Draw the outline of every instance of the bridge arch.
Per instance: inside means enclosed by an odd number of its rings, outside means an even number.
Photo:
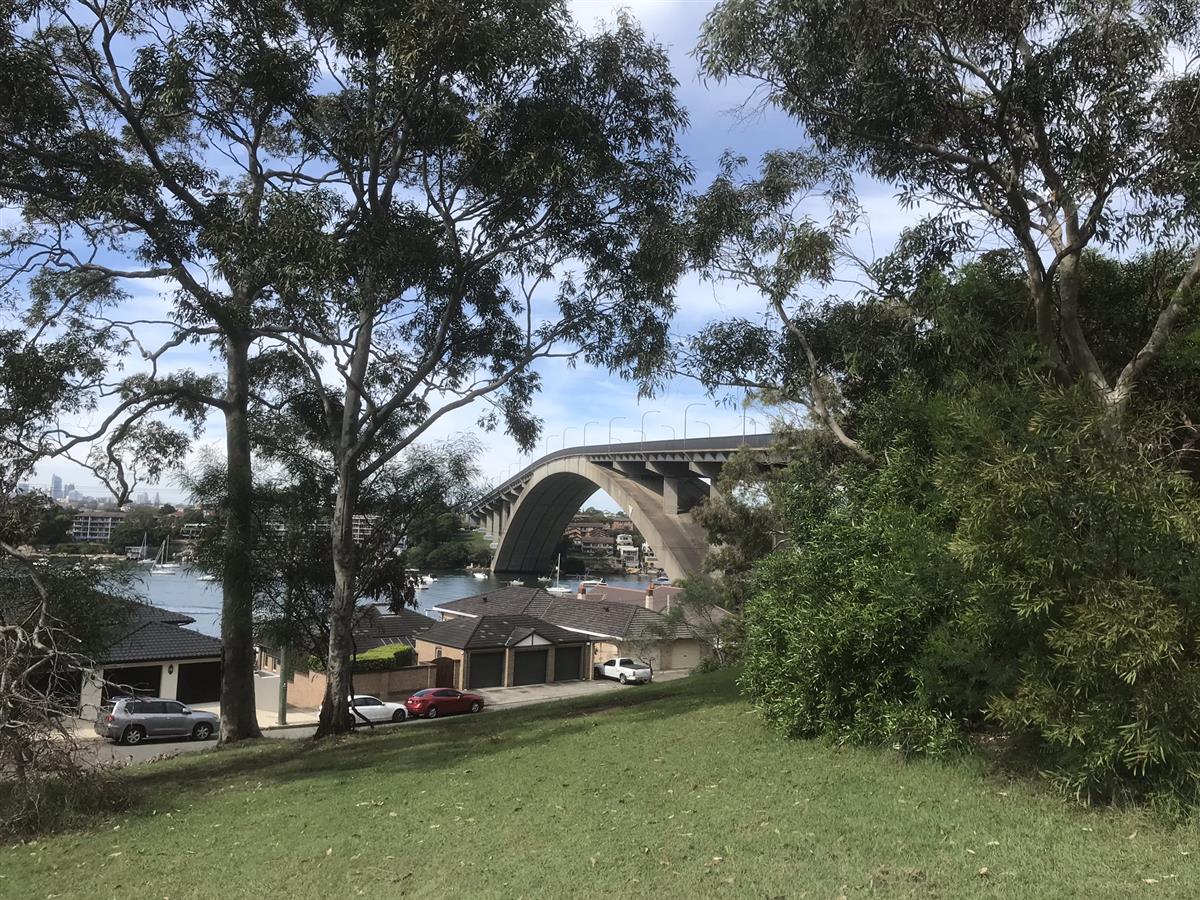
[[[503,502],[492,516],[490,530],[498,543],[492,566],[493,571],[544,574],[554,569],[553,551],[574,514],[596,490],[602,490],[628,512],[635,526],[654,550],[661,566],[674,578],[700,571],[707,544],[706,534],[687,512],[671,511],[664,501],[664,489],[672,499],[680,495],[679,478],[665,488],[661,475],[656,479],[618,471],[610,466],[597,464],[583,455],[548,460],[533,470],[517,496]],[[707,488],[693,476],[682,480],[693,498]]]

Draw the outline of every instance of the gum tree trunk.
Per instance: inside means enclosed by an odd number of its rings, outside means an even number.
[[[344,733],[350,730],[349,698],[353,692],[353,627],[356,604],[357,561],[352,529],[357,487],[353,472],[344,464],[338,480],[338,489],[331,529],[332,555],[334,568],[334,595],[330,618],[329,645],[326,664],[327,685],[316,737]]]
[[[245,335],[233,335],[226,339],[228,389],[225,410],[227,453],[227,510],[226,514],[221,631],[222,650],[220,742],[227,743],[261,736],[256,714],[254,679],[253,609],[253,584],[251,576],[254,546],[252,495],[253,476],[250,434],[248,418],[249,376],[248,354],[249,340]]]

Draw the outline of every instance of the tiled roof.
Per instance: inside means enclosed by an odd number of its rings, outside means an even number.
[[[474,616],[523,614],[536,616],[553,625],[622,640],[641,637],[654,626],[666,621],[662,615],[635,604],[594,598],[596,591],[605,592],[605,587],[591,589],[588,599],[550,594],[541,589],[511,586],[487,594],[441,603],[437,609]],[[672,638],[693,637],[692,629],[683,623],[674,628]]]
[[[146,620],[110,645],[100,656],[98,662],[108,665],[148,661],[221,657],[221,642],[217,639],[186,628],[159,620]]]
[[[535,634],[554,644],[579,643],[585,639],[580,634],[563,629],[536,617],[525,615],[489,615],[476,618],[455,618],[434,624],[430,629],[419,636],[420,640],[461,649],[499,648],[512,646]]]
[[[481,595],[440,603],[436,609],[444,609],[476,616],[492,615],[523,614],[541,616],[554,599],[554,596],[539,588],[516,586],[506,586]]]
[[[125,624],[130,625],[146,622],[158,622],[176,625],[185,625],[194,623],[195,619],[185,614],[171,610],[158,607],[139,601],[130,600],[126,602],[129,610],[129,618],[125,620]]]
[[[368,607],[355,624],[354,633],[355,643],[358,650],[363,651],[388,644],[403,643],[412,644],[416,636],[425,631],[435,624],[435,620],[412,609],[402,609],[397,613],[383,612],[376,607]]]

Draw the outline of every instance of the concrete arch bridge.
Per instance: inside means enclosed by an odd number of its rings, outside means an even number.
[[[766,450],[773,442],[773,434],[747,436],[726,436],[585,446],[566,448],[539,459],[488,493],[469,513],[471,521],[484,529],[497,545],[492,571],[537,574],[553,571],[553,552],[574,514],[595,491],[602,490],[627,511],[636,527],[654,550],[660,564],[674,579],[699,571],[708,545],[704,530],[694,522],[690,512],[708,494],[724,463],[734,451],[747,447]]]

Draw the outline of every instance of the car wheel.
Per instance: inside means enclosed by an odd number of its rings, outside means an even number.
[[[627,676],[622,672],[619,676],[619,682],[623,685],[627,683]]]
[[[431,706],[427,712],[427,717],[431,719],[438,717],[438,710],[436,706]]]
[[[470,710],[473,713],[479,713],[482,709],[482,703],[478,701],[472,703]]]
[[[403,722],[407,718],[406,713],[402,710],[396,710],[392,716],[391,721],[395,723]]]
[[[211,725],[207,723],[199,723],[192,729],[192,736],[194,740],[201,741],[206,741],[211,735],[213,730]]]
[[[146,735],[145,729],[140,726],[128,726],[122,734],[121,743],[128,745],[135,745],[140,744]]]

